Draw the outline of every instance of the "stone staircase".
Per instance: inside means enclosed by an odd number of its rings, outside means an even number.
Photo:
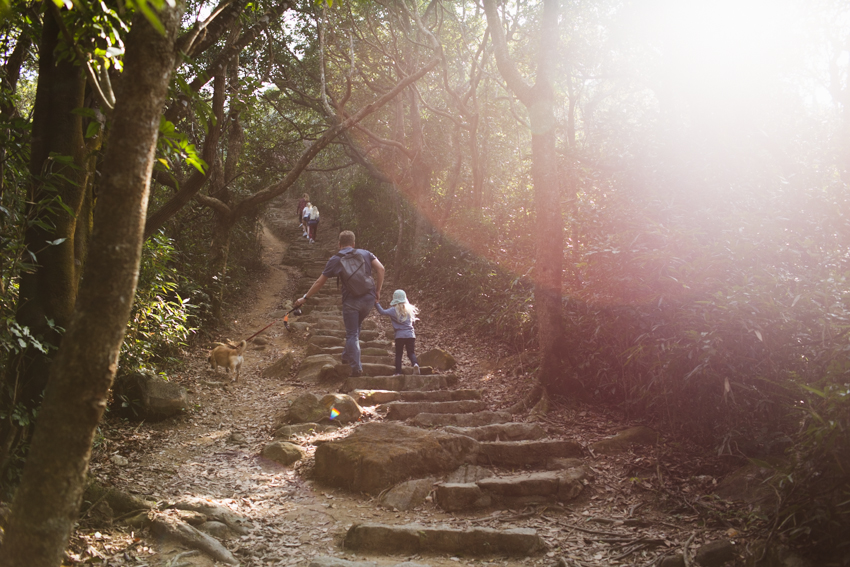
[[[402,375],[394,375],[393,343],[381,337],[381,318],[372,315],[364,322],[361,338],[363,376],[351,377],[348,365],[340,362],[345,334],[342,318],[340,294],[333,279],[303,306],[303,315],[289,324],[296,330],[309,333],[307,353],[298,370],[298,380],[349,395],[361,407],[370,407],[381,419],[359,424],[348,437],[320,444],[316,450],[314,476],[323,485],[379,496],[384,506],[422,506],[427,496],[442,510],[453,513],[479,513],[484,510],[566,502],[575,498],[588,481],[587,469],[582,464],[583,449],[577,442],[549,439],[540,424],[513,422],[510,413],[490,410],[480,390],[458,388],[459,376],[422,366],[420,375],[413,375],[411,367],[404,367]],[[544,540],[532,529],[457,528],[444,525],[396,524],[352,524],[344,540],[345,549],[361,553],[399,555],[424,554],[449,554],[470,557],[501,556],[526,557],[545,550]],[[308,244],[293,227],[290,248],[284,263],[298,267],[303,275],[296,292],[300,295],[308,290],[336,249]],[[392,499],[393,493],[412,491],[419,494]]]
[[[608,469],[610,461],[638,446],[655,446],[659,440],[657,433],[640,425],[584,446],[572,441],[550,438],[540,423],[514,422],[511,414],[487,406],[482,390],[461,388],[459,376],[423,365],[419,376],[406,366],[402,375],[395,375],[391,327],[386,319],[373,314],[364,323],[361,338],[363,376],[351,377],[349,367],[341,362],[344,338],[340,293],[330,280],[290,326],[308,336],[306,354],[298,369],[299,381],[330,392],[320,400],[310,393],[316,406],[310,419],[291,420],[276,432],[276,439],[317,433],[330,435],[316,442],[313,477],[319,484],[373,497],[385,510],[422,510],[419,522],[391,524],[387,514],[383,523],[352,523],[341,544],[345,551],[368,556],[370,561],[354,561],[328,556],[315,556],[307,567],[428,567],[412,560],[427,557],[433,564],[448,565],[447,561],[479,561],[483,564],[541,564],[560,554],[557,565],[633,565],[673,567],[687,566],[688,546],[696,534],[695,527],[673,516],[653,528],[650,521],[632,517],[636,503],[627,512],[610,510],[610,518],[586,518],[611,525],[603,530],[586,523],[581,526],[565,521],[553,509],[561,508],[570,516],[613,488],[599,468]],[[335,235],[324,234],[325,246],[308,244],[293,227],[287,238],[293,243],[282,262],[302,270],[297,292],[302,295],[312,285],[335,250]],[[742,553],[722,530],[714,530],[701,546],[694,546],[694,562],[704,567],[719,567]],[[473,526],[492,517],[519,518],[535,514],[546,521],[525,523],[540,528],[497,529]],[[345,438],[337,434],[340,423],[357,423]],[[685,542],[681,551],[663,549],[677,539]],[[335,422],[327,417],[333,407],[341,410]],[[552,531],[567,531],[566,538],[552,538]],[[653,550],[636,564],[640,550]],[[385,283],[386,298],[393,288]],[[652,471],[661,482],[660,468]],[[526,513],[534,505],[539,514]]]

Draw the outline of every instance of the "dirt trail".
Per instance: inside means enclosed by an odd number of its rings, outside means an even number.
[[[562,556],[575,565],[647,565],[667,549],[678,547],[693,534],[691,545],[718,538],[724,532],[697,527],[697,514],[690,508],[673,517],[658,511],[671,507],[664,492],[652,487],[652,477],[671,473],[663,449],[648,449],[642,454],[596,459],[588,463],[595,476],[583,495],[570,505],[450,515],[429,503],[408,513],[381,509],[374,498],[316,486],[309,478],[312,455],[321,438],[310,438],[303,444],[309,456],[291,469],[261,458],[262,447],[273,439],[274,416],[287,407],[287,402],[307,390],[323,394],[328,390],[261,375],[262,371],[290,350],[299,361],[304,355],[305,343],[277,323],[264,334],[268,344],[248,348],[240,382],[223,388],[214,383],[226,378],[213,374],[206,362],[208,344],[189,354],[182,370],[171,378],[188,389],[192,406],[184,416],[159,423],[128,423],[110,417],[101,428],[104,435],[92,458],[92,472],[102,483],[162,502],[172,502],[191,495],[222,505],[250,521],[253,527],[247,535],[234,535],[223,542],[245,567],[305,565],[312,556],[326,555],[363,560],[340,548],[341,540],[352,523],[368,521],[384,523],[443,522],[456,526],[528,527],[537,529],[551,548],[542,554],[524,559],[487,558],[480,559],[439,556],[414,557],[414,561],[436,567],[451,565],[551,565]],[[118,523],[108,528],[86,515],[72,542],[70,564],[99,556],[106,566],[209,566],[215,563],[203,554],[185,555],[186,548],[158,539],[146,530],[135,531]],[[224,339],[243,339],[265,326],[293,295],[299,275],[297,270],[281,264],[289,245],[266,228],[263,235],[263,260],[267,268],[233,318]],[[606,421],[603,416],[578,408],[561,408],[543,420],[550,434],[588,444],[623,426]],[[521,378],[509,380],[492,365],[494,352],[481,350],[481,359],[461,361],[463,387],[486,388],[493,405],[512,401],[498,396],[522,391]],[[462,334],[426,317],[422,327],[422,349],[434,346],[469,351]],[[604,532],[631,526],[634,543],[650,539],[655,543],[614,562]],[[409,557],[368,557],[382,566],[396,565]],[[428,344],[446,333],[455,337],[452,345]],[[326,227],[316,248],[328,249],[330,232]],[[288,202],[284,212],[273,213],[286,222]]]

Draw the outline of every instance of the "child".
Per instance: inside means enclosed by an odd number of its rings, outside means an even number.
[[[304,193],[298,203],[297,208],[297,213],[298,221],[302,228],[303,232],[303,236],[307,236],[307,228],[304,223],[303,214],[304,209],[309,201],[309,197],[307,193]]]
[[[420,370],[415,353],[415,334],[413,324],[417,319],[418,308],[408,302],[405,292],[401,290],[395,290],[389,309],[384,310],[376,299],[376,308],[379,313],[390,317],[395,331],[395,371],[398,376],[401,372],[403,350],[406,348],[408,357],[413,365],[413,373],[419,376]]]
[[[318,207],[314,205],[311,210],[308,221],[308,237],[310,244],[314,243],[317,236],[317,227],[319,223],[319,212]]]
[[[308,223],[312,209],[312,204],[308,201],[305,206],[302,212],[302,224],[304,231],[304,237],[309,239],[309,228]]]

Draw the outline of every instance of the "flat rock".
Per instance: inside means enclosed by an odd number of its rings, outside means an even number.
[[[581,491],[583,487],[581,481],[584,477],[582,469],[576,469],[572,471],[559,471],[539,472],[503,477],[494,477],[482,479],[476,482],[481,489],[502,499],[535,496],[554,498],[564,501],[574,499]]]
[[[395,372],[395,368],[394,364],[366,363],[362,363],[363,374],[369,376],[392,376]],[[421,375],[431,375],[433,370],[429,367],[420,366]],[[403,375],[413,375],[413,367],[405,367],[401,369]]]
[[[411,375],[406,374],[398,376],[389,375],[379,376],[371,376],[349,377],[339,390],[345,393],[355,390],[389,390],[393,391],[438,390],[450,388],[457,384],[459,378],[455,375]]]
[[[343,346],[344,344],[344,339],[335,337],[320,335],[312,335],[308,340],[308,344],[324,347]]]
[[[275,441],[266,445],[263,449],[261,454],[265,458],[285,466],[288,466],[300,460],[304,457],[304,451],[299,446],[292,443],[279,441]]]
[[[514,422],[510,423],[488,425],[477,427],[459,427],[449,426],[444,428],[445,431],[452,434],[469,436],[478,441],[509,441],[542,439],[547,435],[546,431],[537,423],[531,423]]]
[[[116,378],[113,390],[114,403],[111,409],[121,416],[133,419],[152,421],[158,421],[183,412],[188,406],[188,393],[184,388],[175,383],[166,381],[161,377],[146,373],[136,373]]]
[[[390,422],[363,424],[347,437],[319,445],[316,451],[314,473],[317,480],[326,484],[355,492],[379,493],[384,489],[405,480],[439,474],[454,470],[467,459],[474,458],[477,443],[470,438],[425,430]]]
[[[369,552],[412,554],[448,554],[468,556],[489,556],[493,555],[526,556],[539,552],[546,547],[543,541],[533,529],[515,529],[499,530],[487,528],[461,529],[444,526],[428,526],[417,524],[394,526],[378,524],[354,524],[347,532],[344,543],[346,549]]]
[[[482,411],[472,414],[444,414],[420,413],[411,420],[411,424],[421,427],[440,427],[445,426],[474,427],[511,422],[512,416],[509,412],[502,412]]]
[[[322,381],[323,373],[333,372],[335,376],[336,361],[331,355],[315,355],[306,357],[301,363],[299,367],[297,378],[303,382],[308,383],[317,383]]]
[[[277,378],[288,378],[294,364],[294,356],[291,351],[286,353],[270,366],[264,369],[262,372],[262,377]]]
[[[491,495],[487,493],[474,483],[440,483],[435,488],[435,501],[440,508],[448,512],[452,512],[487,508],[492,505],[492,500]]]
[[[614,454],[628,451],[631,446],[638,445],[652,445],[658,442],[658,434],[653,430],[644,426],[638,426],[620,432],[610,438],[601,440],[591,445],[592,452],[602,454]]]
[[[440,402],[470,400],[479,400],[482,396],[481,390],[460,389],[458,390],[401,391],[385,390],[355,390],[350,393],[361,405],[372,406],[396,401],[411,402]]]
[[[315,423],[321,421],[326,415],[326,410],[316,395],[307,392],[294,399],[282,420],[282,421],[289,424],[310,423]]]
[[[385,419],[402,421],[414,417],[420,413],[441,414],[468,414],[485,410],[487,406],[486,402],[474,400],[465,400],[463,401],[437,402],[393,402],[386,405],[388,411]]]
[[[355,400],[351,396],[344,394],[327,394],[320,400],[320,404],[325,408],[326,412],[325,417],[333,421],[343,424],[358,421],[362,415],[362,410]]]
[[[383,494],[379,500],[382,505],[388,508],[403,511],[410,510],[424,503],[427,497],[433,489],[434,479],[417,479],[401,483]]]
[[[572,500],[583,490],[582,482],[583,474],[581,470],[574,471],[540,472],[498,477],[493,476],[466,483],[441,483],[435,486],[436,503],[443,509],[450,512],[475,509],[492,506],[512,507],[534,503]]]
[[[324,424],[312,423],[301,423],[293,425],[285,425],[276,430],[274,436],[276,440],[289,440],[296,437],[312,435],[337,430],[338,426]]]
[[[486,478],[494,477],[496,475],[490,470],[476,465],[466,464],[451,473],[446,478],[445,483],[474,483],[479,480]]]
[[[576,442],[559,440],[549,440],[547,441],[490,442],[479,443],[478,464],[485,464],[489,466],[514,467],[534,466],[545,465],[549,459],[557,458],[580,457],[585,450]]]
[[[699,566],[706,567],[720,567],[729,561],[734,560],[737,554],[735,545],[728,540],[718,540],[701,546],[695,552],[694,559]]]
[[[422,354],[417,357],[420,363],[421,364],[431,366],[442,371],[450,370],[456,366],[456,360],[452,355],[441,349],[435,348]]]
[[[346,335],[346,331],[344,329],[330,328],[317,328],[313,331],[315,336],[327,336],[345,339]],[[378,331],[361,329],[359,337],[361,341],[367,342],[376,340],[378,337]]]

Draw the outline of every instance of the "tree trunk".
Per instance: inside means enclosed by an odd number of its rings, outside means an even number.
[[[410,141],[409,145],[414,155],[410,165],[410,192],[412,200],[415,205],[415,219],[413,241],[413,254],[415,258],[420,254],[431,226],[429,218],[431,213],[430,206],[430,196],[432,169],[428,159],[425,154],[424,134],[422,124],[418,96],[412,87],[409,91]]]
[[[14,501],[0,554],[0,563],[6,567],[59,566],[77,515],[88,467],[93,436],[104,410],[117,367],[120,346],[125,332],[137,280],[146,208],[159,122],[175,60],[174,43],[183,5],[167,8],[158,15],[167,32],[163,37],[138,13],[126,41],[124,80],[116,105],[104,167],[88,261],[72,320],[51,370],[51,375],[21,482]]]
[[[235,223],[235,216],[231,213],[226,213],[215,211],[213,232],[210,250],[209,267],[209,291],[213,317],[217,320],[221,320],[223,315],[222,307],[229,250],[232,229]]]
[[[535,309],[538,326],[538,339],[542,361],[537,375],[542,384],[550,394],[561,393],[562,363],[559,345],[563,332],[561,293],[564,240],[564,226],[560,203],[557,156],[555,152],[554,113],[554,97],[543,94],[537,105],[530,107],[532,134],[532,173],[537,233],[534,277]]]
[[[62,336],[51,324],[64,328],[69,324],[74,307],[77,289],[77,274],[75,262],[75,231],[76,217],[87,213],[82,211],[85,161],[82,117],[72,111],[84,105],[85,78],[79,65],[66,57],[60,60],[54,52],[59,42],[60,28],[51,11],[45,10],[41,39],[38,81],[33,116],[30,162],[31,184],[27,204],[27,216],[43,222],[30,224],[25,235],[26,248],[37,258],[38,268],[21,274],[16,320],[47,344],[57,348]],[[23,404],[18,409],[30,414],[38,407],[47,380],[51,356],[32,347],[9,359],[5,374],[6,383],[11,397],[3,400],[4,407],[11,408]],[[10,416],[0,427],[0,460],[4,471],[9,455],[20,436]],[[58,196],[71,213],[56,204],[45,205]]]
[[[564,226],[560,203],[557,160],[555,149],[555,124],[553,75],[557,44],[558,0],[543,0],[541,39],[536,54],[537,70],[536,85],[530,86],[523,80],[508,53],[504,29],[493,0],[484,0],[484,7],[493,42],[497,65],[508,86],[526,107],[529,113],[532,137],[532,174],[536,220],[536,235],[534,307],[538,325],[538,338],[541,360],[537,378],[549,394],[572,394],[572,381],[565,380],[559,346],[563,331],[562,283]]]

